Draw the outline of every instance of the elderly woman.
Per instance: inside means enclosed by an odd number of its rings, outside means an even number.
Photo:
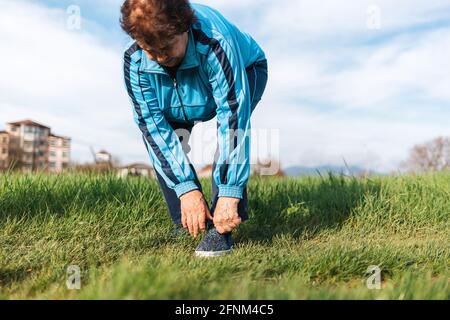
[[[124,73],[126,88],[133,106],[134,119],[142,134],[143,139],[174,223],[180,230],[187,229],[194,238],[205,230],[206,234],[195,251],[197,256],[219,256],[231,251],[233,243],[231,233],[240,223],[248,219],[247,196],[246,187],[250,172],[250,118],[265,89],[268,75],[265,53],[250,35],[241,31],[214,9],[204,5],[191,4],[186,0],[127,0],[123,5],[121,23],[123,29],[133,40],[126,48],[124,56]],[[218,144],[213,166],[212,183],[213,187],[211,209],[205,200],[194,168],[187,158],[189,137],[195,123],[210,120],[217,116]]]

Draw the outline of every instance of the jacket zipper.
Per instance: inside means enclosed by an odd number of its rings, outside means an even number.
[[[178,83],[176,78],[173,78],[174,87],[176,91],[181,104],[183,114],[185,121],[188,121],[188,119],[183,102],[181,96],[179,92]]]
[[[185,121],[189,121],[188,118],[181,96],[179,90],[177,79],[176,77],[172,78],[167,72],[154,72],[160,74],[165,75],[172,79],[173,83],[174,83],[174,87],[180,102],[182,109],[183,116]],[[145,72],[148,73],[153,73],[151,72]]]

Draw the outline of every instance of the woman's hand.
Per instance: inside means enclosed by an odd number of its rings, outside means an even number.
[[[238,214],[238,206],[240,199],[224,197],[220,197],[217,202],[216,207],[214,211],[214,224],[218,232],[222,234],[230,232],[236,228],[241,222],[241,219]]]
[[[182,222],[184,228],[189,230],[189,232],[195,239],[199,233],[205,231],[206,227],[206,220],[213,220],[203,195],[199,190],[194,190],[185,194],[180,197],[181,206]]]

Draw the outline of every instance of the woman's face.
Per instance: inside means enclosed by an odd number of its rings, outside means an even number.
[[[138,43],[151,60],[155,61],[161,65],[168,67],[172,67],[176,66],[180,64],[184,58],[186,50],[188,43],[188,32],[184,32],[184,33],[176,36],[170,41],[161,48],[149,48]]]

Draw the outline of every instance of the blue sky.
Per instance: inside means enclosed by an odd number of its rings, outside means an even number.
[[[266,52],[269,62],[269,84],[251,123],[255,131],[274,130],[279,133],[278,153],[283,167],[294,165],[343,165],[343,158],[347,163],[382,172],[396,170],[414,145],[450,133],[450,5],[449,1],[385,0],[375,2],[362,0],[336,1],[251,0],[225,0],[207,1],[198,1],[215,7],[240,28],[252,35]],[[0,0],[1,63],[4,76],[0,83],[0,130],[7,121],[30,118],[51,126],[55,133],[73,137],[73,159],[81,162],[90,160],[89,146],[107,149],[126,163],[135,161],[148,162],[148,157],[132,118],[131,108],[123,86],[121,70],[121,51],[128,39],[121,31],[118,23],[121,0],[20,0],[14,1]],[[81,30],[71,30],[67,26],[67,7],[77,5],[81,11]],[[207,131],[215,127],[210,121],[194,129],[193,146],[198,145]],[[209,162],[209,156],[192,154],[190,159],[199,167]],[[258,147],[253,157],[265,152]]]

